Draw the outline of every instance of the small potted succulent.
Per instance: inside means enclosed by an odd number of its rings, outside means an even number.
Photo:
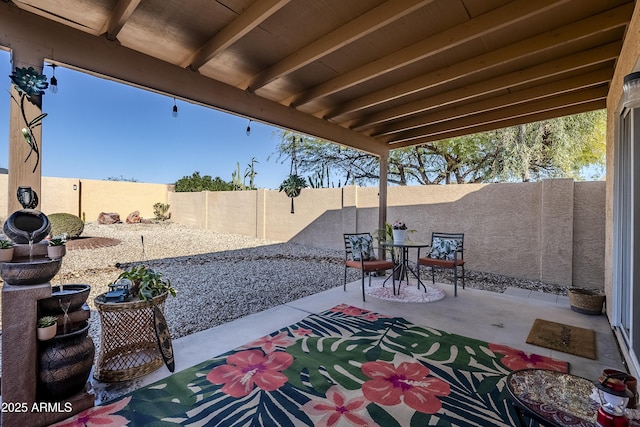
[[[12,260],[14,251],[14,244],[11,240],[5,239],[0,239],[0,262],[9,262]]]
[[[45,341],[51,339],[56,336],[57,328],[57,316],[44,316],[37,319],[37,338],[41,341]]]
[[[50,259],[59,259],[63,257],[66,253],[66,248],[65,244],[67,239],[65,234],[60,236],[56,236],[52,237],[48,240],[47,254]]]
[[[167,292],[175,297],[177,291],[172,287],[169,279],[163,277],[162,273],[156,272],[152,269],[143,265],[134,266],[125,271],[120,274],[114,283],[121,284],[128,284],[131,295],[136,296],[141,300],[150,301],[155,297],[163,294]]]

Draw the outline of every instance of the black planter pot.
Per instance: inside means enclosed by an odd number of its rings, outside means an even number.
[[[92,338],[88,336],[89,324],[85,321],[84,327],[70,333],[59,335],[50,340],[39,343],[39,381],[37,390],[38,398],[42,400],[53,401],[61,401],[83,390],[89,377],[92,368],[95,352],[95,348]]]

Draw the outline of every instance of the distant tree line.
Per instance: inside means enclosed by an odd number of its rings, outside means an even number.
[[[232,173],[232,179],[228,182],[218,177],[213,178],[208,175],[201,176],[199,171],[194,172],[191,176],[185,176],[175,182],[175,192],[182,192],[219,191],[229,191],[252,190],[256,189],[254,181],[255,177],[258,173],[255,169],[255,164],[259,162],[253,157],[245,170],[244,175],[242,174],[240,164],[237,162],[237,170]]]
[[[591,112],[532,123],[481,133],[442,140],[390,151],[388,162],[388,183],[399,185],[417,184],[421,185],[502,182],[524,182],[552,178],[592,179],[604,171],[606,147],[606,110],[598,110]],[[344,185],[363,185],[376,184],[379,179],[379,159],[375,156],[337,144],[283,130],[279,132],[280,142],[277,147],[278,161],[285,162],[294,157],[298,173],[306,174],[309,185],[315,188],[340,187]],[[224,191],[255,189],[256,161],[253,157],[243,172],[238,162],[230,182],[196,172],[175,182],[175,192]],[[587,176],[590,172],[596,176]]]
[[[586,171],[603,172],[605,164],[606,139],[606,114],[605,109],[591,112],[506,128],[488,132],[448,139],[390,151],[388,163],[388,182],[396,185],[504,182],[523,182],[548,178],[573,178],[577,180],[592,179]],[[324,187],[346,184],[364,185],[379,182],[379,159],[375,156],[337,144],[309,137],[296,135],[288,131],[281,131],[277,158],[283,162],[290,158],[294,147],[299,172],[309,174],[310,179]]]

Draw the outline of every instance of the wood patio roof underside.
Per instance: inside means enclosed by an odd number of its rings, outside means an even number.
[[[635,2],[626,0],[354,0],[73,0],[12,0],[0,5],[0,45],[9,48],[32,46],[39,48],[48,62],[83,70],[254,119],[381,155],[390,149],[555,117],[603,108]]]

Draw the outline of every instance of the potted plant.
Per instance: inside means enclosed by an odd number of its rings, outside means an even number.
[[[284,191],[287,196],[291,198],[297,197],[300,194],[301,190],[307,186],[307,179],[296,174],[291,174],[282,182],[279,188],[280,193]]]
[[[403,243],[405,239],[407,230],[407,227],[405,223],[401,221],[395,221],[392,227],[393,241],[396,243]]]
[[[282,182],[279,188],[279,192],[284,192],[291,200],[291,213],[294,214],[294,203],[293,198],[297,197],[300,193],[303,188],[307,187],[307,180],[299,175],[292,173]]]
[[[66,240],[66,236],[62,235],[63,236],[55,236],[50,238],[48,242],[47,254],[50,259],[58,259],[63,257],[66,253],[66,245],[65,247]]]
[[[41,341],[45,341],[51,339],[56,336],[57,328],[57,316],[44,316],[37,319],[37,338]]]
[[[14,251],[14,244],[11,240],[5,239],[0,239],[0,262],[9,262],[12,260]]]
[[[163,277],[162,273],[156,272],[152,269],[143,265],[134,266],[125,271],[120,274],[114,283],[121,283],[124,281],[129,281],[129,289],[132,296],[137,296],[140,300],[149,301],[155,297],[163,294],[167,292],[175,297],[177,291],[172,287],[169,279]]]

